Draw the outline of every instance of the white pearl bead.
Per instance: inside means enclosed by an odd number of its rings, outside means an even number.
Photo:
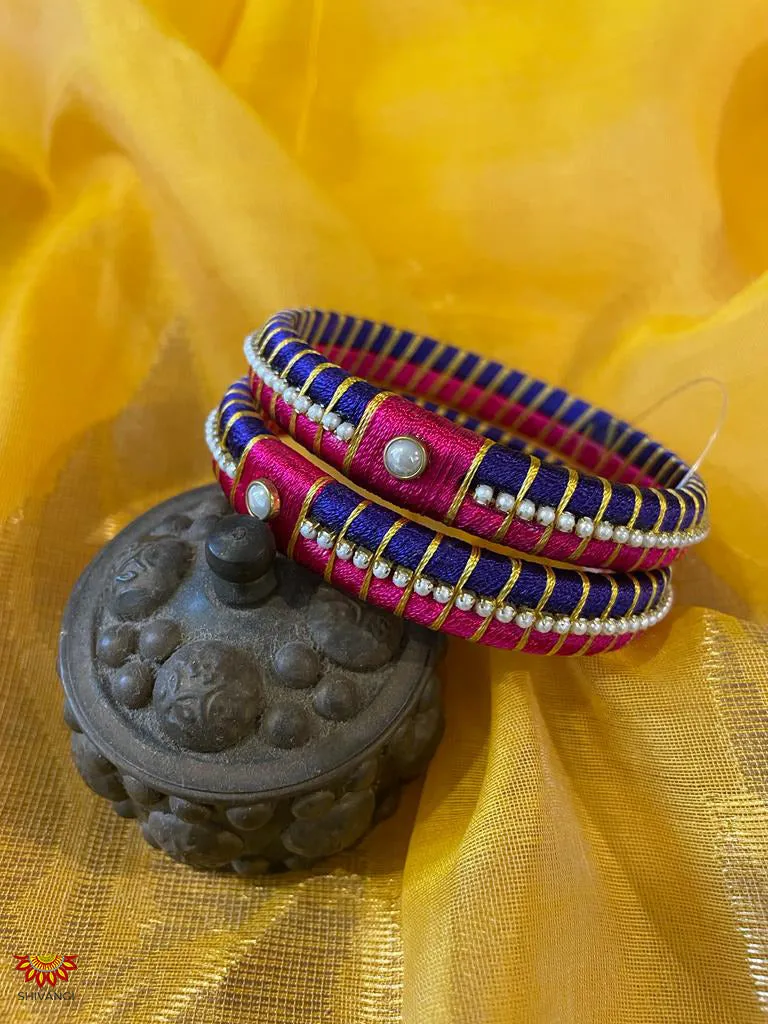
[[[347,561],[352,558],[354,551],[354,547],[350,542],[343,540],[336,544],[336,556],[343,561]]]
[[[442,604],[445,604],[449,602],[453,594],[453,589],[445,584],[441,584],[434,588],[433,595],[432,595],[435,601]]]
[[[393,477],[403,480],[413,479],[422,475],[427,465],[427,453],[425,447],[415,438],[405,436],[392,439],[385,447],[383,459],[385,467]]]
[[[289,405],[293,405],[298,393],[297,389],[293,387],[287,387],[283,394],[283,401]]]
[[[495,610],[495,618],[500,622],[506,624],[512,622],[516,611],[513,605],[502,604]]]
[[[335,538],[333,534],[326,530],[320,530],[317,535],[316,542],[320,548],[330,549],[334,546]]]
[[[549,615],[541,615],[536,618],[535,624],[535,628],[538,632],[547,633],[552,630],[554,623],[553,617]]]
[[[642,546],[643,539],[643,535],[641,531],[637,530],[633,530],[630,535],[629,541],[630,545],[634,548],[638,548]]]
[[[392,582],[399,588],[405,588],[411,579],[412,573],[404,567],[397,567],[394,572],[392,578]]]
[[[489,505],[493,498],[493,489],[487,485],[482,484],[475,487],[474,494],[475,501],[484,506]]]
[[[607,522],[599,522],[595,528],[595,538],[602,541],[607,541],[612,538],[613,530],[613,526]]]
[[[294,402],[294,407],[298,414],[306,414],[312,404],[310,398],[305,395],[298,395]]]
[[[530,499],[524,499],[517,505],[516,512],[517,517],[525,521],[529,521],[533,519],[536,513],[536,505]]]
[[[476,597],[471,591],[461,591],[457,597],[455,603],[456,607],[463,611],[470,611],[474,605]]]
[[[334,432],[336,437],[345,442],[349,441],[352,437],[354,433],[354,425],[350,422],[341,422]]]
[[[494,612],[495,602],[489,598],[483,597],[478,600],[475,605],[474,610],[477,615],[484,618],[490,615]]]
[[[315,403],[310,406],[307,412],[307,416],[312,422],[321,423],[324,413],[323,407]]]
[[[262,480],[257,480],[250,483],[246,491],[246,505],[250,514],[264,522],[276,515],[279,509],[279,501],[275,487]]]
[[[533,612],[529,610],[521,610],[515,617],[515,624],[522,629],[528,629],[534,624],[535,616]]]
[[[589,517],[581,517],[576,524],[575,531],[577,535],[583,539],[590,537],[594,531],[594,523]]]
[[[353,558],[353,564],[360,569],[367,569],[370,563],[371,557],[371,553],[364,549],[358,548],[355,552]]]
[[[575,524],[575,516],[569,512],[561,512],[557,517],[556,526],[559,531],[568,533],[573,531]]]
[[[331,411],[332,412],[326,412],[322,419],[322,424],[325,429],[331,431],[335,430],[339,425],[341,421],[341,417],[336,413]]]
[[[639,617],[640,627],[643,631],[648,628],[650,623],[648,614],[644,612]]]
[[[508,513],[514,506],[516,500],[514,495],[503,491],[498,493],[495,500],[495,504],[498,510],[504,513]]]
[[[608,619],[601,623],[601,631],[603,635],[615,635],[617,631],[616,620]]]
[[[597,619],[593,619],[591,620],[587,620],[587,632],[589,635],[596,636],[601,633],[602,625],[601,621]]]
[[[386,579],[390,574],[392,568],[391,564],[382,559],[378,559],[374,563],[372,572],[375,577],[379,579]]]
[[[630,533],[629,529],[623,525],[614,526],[613,533],[613,538],[617,543],[626,544],[629,539]]]
[[[555,509],[549,506],[542,506],[537,509],[536,518],[537,522],[544,526],[549,526],[553,524],[555,520]]]
[[[555,632],[562,635],[566,634],[570,631],[571,623],[568,617],[563,616],[556,618],[553,627]]]
[[[582,636],[587,633],[588,621],[583,618],[578,618],[571,623],[570,631],[574,635]]]
[[[414,586],[414,591],[420,596],[428,596],[434,588],[434,585],[432,581],[426,577],[421,576],[416,579]]]

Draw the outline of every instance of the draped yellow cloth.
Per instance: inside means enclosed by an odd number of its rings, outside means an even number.
[[[0,702],[0,1021],[356,1022],[565,1024],[758,1021],[768,1008],[768,637],[766,396],[768,392],[768,22],[765,1],[429,0],[0,0],[0,579],[2,583]],[[357,849],[306,873],[258,881],[193,872],[146,846],[136,830],[86,789],[71,766],[54,665],[59,617],[79,570],[124,523],[160,498],[210,478],[201,432],[204,415],[243,366],[239,339],[271,311],[290,304],[330,306],[430,332],[534,372],[630,417],[692,378],[715,377],[727,387],[731,408],[703,470],[711,488],[713,535],[680,570],[676,611],[653,635],[606,659],[547,660],[453,644],[445,664],[447,735],[422,786]],[[693,458],[717,422],[718,403],[704,385],[679,395],[654,416],[665,441]],[[73,1002],[24,1003],[13,953],[77,953]]]

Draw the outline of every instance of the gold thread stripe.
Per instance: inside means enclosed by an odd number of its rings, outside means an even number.
[[[485,439],[473,458],[455,495],[444,520],[447,525],[452,524],[472,484],[475,475],[493,442],[489,439]]]
[[[228,421],[226,426],[220,434],[220,442],[225,448],[230,431],[233,426],[242,419],[246,418],[261,419],[258,413],[251,409],[245,409],[237,412],[232,415]]]
[[[611,594],[605,608],[598,618],[602,622],[606,621],[610,616],[617,599],[619,591],[618,585],[614,576],[607,577],[611,590]],[[587,641],[576,654],[580,656],[586,655],[596,640],[601,634],[599,633],[594,635],[590,634]]]
[[[437,361],[444,350],[444,346],[436,343],[434,348],[427,358],[420,366],[415,368],[415,375],[408,381],[408,388],[415,392],[418,387]]]
[[[439,534],[435,534],[426,549],[411,577],[393,613],[399,617],[403,616],[409,600],[412,595],[416,580],[422,573],[443,540],[443,535]]]
[[[530,456],[530,464],[525,478],[516,497],[514,506],[507,514],[502,523],[492,537],[493,541],[499,541],[505,536],[515,516],[516,509],[520,502],[525,496],[535,480],[542,463],[536,456]]]
[[[335,348],[338,342],[338,338],[347,319],[344,315],[337,314],[337,323],[331,335],[327,341],[320,343],[324,352],[328,355]]]
[[[409,363],[412,356],[423,341],[423,335],[415,335],[408,344],[402,354],[396,360],[390,369],[380,382],[381,386],[386,388],[395,379],[405,366]]]
[[[425,397],[439,396],[439,393],[453,376],[457,367],[467,355],[463,350],[457,350],[455,354],[450,360],[448,365],[438,376],[427,389],[425,393]]]
[[[373,577],[373,568],[377,560],[383,558],[385,550],[392,539],[409,520],[401,516],[388,529],[377,546],[376,550],[372,553],[371,558],[358,594],[360,600],[366,600],[371,581]]]
[[[362,318],[355,317],[353,325],[350,329],[349,334],[342,344],[335,358],[338,365],[343,365],[348,356],[353,352],[355,344],[365,322]],[[355,363],[355,367],[359,366],[365,354],[365,344],[359,351]]]
[[[376,384],[379,372],[384,363],[405,332],[401,329],[397,328],[392,331],[390,336],[385,342],[379,352],[376,354],[370,369],[367,375],[367,379]],[[364,355],[369,351],[366,349],[361,355],[360,359],[354,366],[355,371],[362,363]]]
[[[368,404],[358,424],[355,429],[355,433],[349,443],[343,462],[343,473],[348,473],[354,457],[375,413],[384,401],[393,396],[391,392],[381,391],[374,395]]]
[[[379,336],[384,325],[380,323],[359,347],[353,363],[349,369],[352,373],[356,373],[358,368],[362,366],[362,362],[371,350],[371,347]],[[365,322],[360,320],[350,332],[348,337],[344,344],[344,349],[341,357],[346,358],[351,352],[355,342],[359,336],[360,331]]]
[[[479,560],[481,552],[479,548],[473,545],[464,568],[456,584],[453,588],[451,597],[435,620],[429,626],[430,629],[436,631],[441,629],[454,605],[457,597],[467,582],[475,568]]]
[[[298,517],[294,526],[286,552],[287,558],[292,558],[295,546],[299,537],[301,525],[308,516],[311,504],[319,492],[329,483],[333,481],[333,478],[329,476],[323,476],[314,481],[308,490],[301,507]]]
[[[349,515],[337,535],[333,546],[330,551],[330,555],[324,571],[324,577],[325,581],[330,583],[336,559],[336,547],[346,536],[348,530],[352,524],[364,510],[370,506],[371,502],[367,500],[361,500]]]
[[[641,510],[643,497],[642,493],[636,485],[630,483],[629,487],[634,494],[634,503],[632,512],[626,525],[630,533],[634,528],[635,524]],[[603,569],[611,566],[624,546],[620,543],[617,543],[610,555],[603,565]]]
[[[352,376],[341,381],[329,402],[325,407],[325,413],[332,411],[335,404],[352,385],[361,381],[361,378]],[[323,436],[325,429],[321,421],[317,428],[312,445],[312,449],[316,456],[320,454]]]
[[[247,461],[247,457],[256,444],[264,440],[276,440],[271,434],[259,434],[249,440],[245,446],[241,455],[237,463],[235,474],[232,479],[232,492],[233,496],[240,482],[241,477]]]
[[[336,368],[336,364],[328,361],[323,361],[318,364],[310,371],[302,385],[298,390],[297,397],[307,395],[311,385],[319,374],[324,370],[330,367]],[[295,431],[296,419],[299,414],[295,408],[295,400],[289,423],[288,432],[293,436]]]
[[[612,496],[613,491],[611,483],[604,478],[601,478],[603,492],[599,508],[592,522],[597,526],[600,523]],[[590,537],[584,538],[574,551],[569,557],[569,560],[576,560],[582,555],[587,545],[595,538],[594,533]]]
[[[276,324],[265,330],[264,329],[259,341],[259,346],[257,351],[260,356],[262,355],[266,346],[272,339],[275,335],[289,329],[283,324]]]
[[[506,581],[495,598],[488,598],[494,601],[494,607],[490,613],[484,619],[473,635],[469,638],[470,642],[479,642],[485,634],[494,618],[495,614],[496,606],[501,606],[516,583],[522,571],[523,563],[519,560],[511,560],[510,565],[510,573]]]
[[[451,401],[457,408],[461,408],[461,403],[467,392],[475,383],[478,378],[487,368],[491,362],[486,358],[480,357],[475,365],[464,380],[460,384],[456,391],[452,396]]]
[[[539,393],[529,404],[524,406],[511,423],[504,424],[510,429],[514,431],[528,417],[535,413],[544,403],[559,388],[546,384]],[[556,417],[557,410],[561,407],[567,395],[564,394],[560,401],[560,404],[552,415],[552,419]]]
[[[510,372],[507,367],[501,365],[491,381],[482,390],[472,403],[467,407],[466,412],[470,415],[475,415],[477,412],[493,394],[495,394],[503,378]]]
[[[574,623],[580,616],[589,594],[590,589],[590,585],[588,577],[583,571],[577,571],[582,585],[582,591],[579,599],[570,615],[566,616]],[[548,656],[557,654],[569,636],[574,635],[569,632],[561,634],[557,642],[547,653]]]
[[[579,474],[573,469],[569,469],[567,482],[560,500],[557,505],[555,511],[555,517],[550,525],[545,528],[544,532],[531,550],[531,554],[538,554],[547,544],[556,528],[557,519],[560,514],[564,512],[579,482]]]
[[[542,595],[533,611],[534,615],[534,622],[531,626],[524,630],[513,650],[518,651],[523,650],[526,645],[535,626],[535,617],[544,610],[547,603],[554,589],[556,582],[556,576],[551,566],[545,565],[546,579],[545,586]]]

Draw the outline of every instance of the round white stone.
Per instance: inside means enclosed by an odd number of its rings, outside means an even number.
[[[311,521],[306,520],[301,524],[300,531],[303,538],[313,540],[317,537],[317,529]]]
[[[388,472],[397,479],[407,480],[419,477],[426,470],[427,460],[427,453],[423,445],[415,439],[410,437],[398,437],[389,442],[384,451],[384,464]]]
[[[514,619],[515,613],[515,609],[513,605],[502,604],[495,610],[495,618],[500,622],[504,624],[508,624]]]
[[[570,631],[571,625],[570,618],[563,616],[555,619],[553,630],[559,634],[566,634]]]
[[[457,597],[455,604],[458,609],[465,611],[470,611],[475,603],[475,595],[469,591],[461,591]]]
[[[586,619],[582,618],[578,618],[571,623],[570,632],[575,635],[585,635],[588,627],[588,623]]]
[[[414,585],[414,589],[417,594],[425,597],[429,595],[433,589],[434,585],[432,581],[427,578],[422,576],[417,578]]]
[[[363,549],[357,549],[354,554],[353,559],[353,564],[360,569],[367,569],[371,559],[371,553]]]
[[[379,579],[384,579],[388,577],[391,571],[391,564],[382,559],[378,559],[374,563],[372,572],[375,577]]]
[[[493,613],[495,606],[495,602],[488,598],[481,598],[475,603],[474,610],[477,615],[484,618]]]
[[[305,395],[298,395],[294,402],[294,407],[299,414],[305,414],[309,409],[312,403],[310,398]]]
[[[446,585],[442,584],[435,587],[432,597],[439,603],[444,604],[449,602],[452,596],[453,592],[452,588]]]
[[[517,507],[516,512],[517,517],[526,521],[529,521],[533,519],[536,513],[536,506],[533,501],[524,498]]]
[[[591,518],[585,517],[581,517],[576,524],[576,534],[583,539],[590,537],[594,531],[594,524]]]
[[[596,619],[592,619],[587,621],[587,631],[590,635],[595,636],[600,635],[602,628],[602,622]]]
[[[555,509],[549,506],[542,506],[538,508],[536,515],[536,519],[538,523],[544,526],[549,526],[553,524],[555,519]]]
[[[633,548],[641,548],[643,541],[643,536],[642,532],[638,530],[631,531],[629,542]]]
[[[575,516],[569,512],[562,512],[557,517],[556,525],[558,530],[562,532],[570,532],[574,529],[575,523]]]
[[[489,485],[481,484],[474,489],[474,497],[477,502],[482,505],[488,505],[493,499],[493,490]]]
[[[515,618],[515,624],[522,629],[528,629],[534,624],[535,616],[533,612],[529,610],[523,610],[518,613]]]
[[[410,581],[412,573],[407,569],[403,567],[399,567],[395,569],[392,578],[392,582],[399,588],[405,588]]]
[[[312,422],[319,423],[322,421],[324,415],[324,411],[323,407],[316,403],[311,405],[307,411],[307,416]]]
[[[274,514],[274,501],[273,494],[268,486],[262,481],[255,481],[248,485],[246,493],[246,505],[251,515],[263,521],[267,520]]]
[[[599,522],[595,528],[595,538],[601,541],[608,541],[612,538],[613,532],[613,527],[610,523],[604,522]]]
[[[552,616],[548,615],[540,615],[535,622],[535,628],[538,632],[547,633],[552,630],[554,623]]]
[[[316,542],[321,548],[330,549],[334,546],[335,538],[333,534],[326,530],[320,530],[317,535]]]
[[[332,412],[326,412],[322,420],[322,425],[326,430],[333,431],[338,427],[341,422],[341,418],[337,413],[330,411]]]
[[[336,437],[345,442],[349,441],[352,437],[354,433],[354,425],[350,422],[341,422],[335,430],[334,432]]]
[[[613,534],[613,538],[617,543],[626,544],[630,536],[630,531],[625,525],[619,525],[614,527]]]
[[[350,542],[343,540],[336,544],[336,557],[344,561],[347,561],[352,558],[354,551],[354,547]]]
[[[513,509],[516,499],[514,495],[503,491],[497,494],[495,501],[496,506],[499,511],[507,513]]]

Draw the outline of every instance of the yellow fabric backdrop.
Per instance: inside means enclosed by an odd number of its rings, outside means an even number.
[[[550,0],[335,0],[0,0],[0,578],[2,582],[0,701],[0,1020],[203,1022],[555,1023],[756,1022],[768,1006],[767,633],[761,624],[768,606],[766,406],[768,390],[768,21],[765,0]],[[454,645],[445,668],[448,733],[422,787],[413,786],[401,811],[354,851],[309,874],[261,882],[196,873],[163,858],[81,784],[69,762],[54,663],[59,615],[79,569],[121,525],[160,497],[209,478],[201,433],[203,415],[242,366],[240,336],[278,306],[325,304],[432,332],[552,379],[629,416],[689,378],[712,374],[729,387],[731,412],[706,468],[713,504],[713,535],[681,572],[678,608],[654,635],[605,660],[551,661]],[[74,1003],[22,1004],[12,953],[78,953]],[[695,392],[664,417],[664,439],[692,456],[715,420],[711,401]]]

